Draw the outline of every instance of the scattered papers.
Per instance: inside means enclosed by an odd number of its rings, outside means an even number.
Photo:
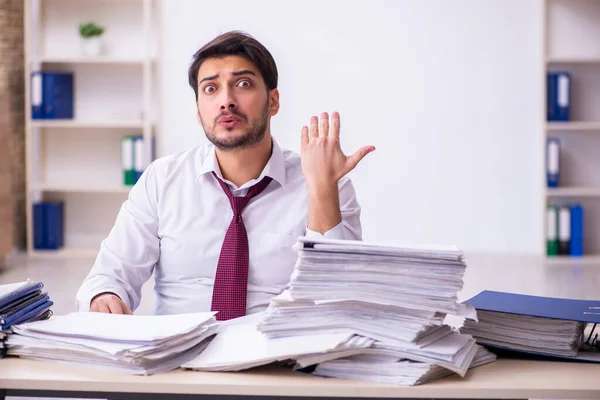
[[[146,375],[169,371],[192,359],[205,348],[216,333],[218,326],[213,312],[157,316],[139,316],[84,312],[79,312],[61,316],[55,316],[49,320],[29,323],[14,327],[14,334],[7,340],[8,354],[33,359],[73,364],[81,364],[133,374]]]

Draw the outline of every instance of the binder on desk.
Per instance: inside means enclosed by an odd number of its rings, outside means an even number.
[[[471,333],[478,343],[495,350],[501,350],[503,354],[525,354],[529,357],[551,358],[565,360],[600,362],[600,352],[595,347],[593,352],[585,339],[584,331],[587,324],[594,324],[594,328],[600,321],[600,301],[545,297],[485,290],[467,301],[477,310],[479,322],[465,321],[464,333]],[[485,327],[479,327],[482,323]]]
[[[563,71],[556,72],[551,72],[547,74],[547,121],[570,121],[571,81],[571,76],[569,72]]]
[[[44,286],[42,282],[25,281],[6,285],[0,285],[0,312],[3,312],[13,305],[22,301],[28,296],[38,294]]]

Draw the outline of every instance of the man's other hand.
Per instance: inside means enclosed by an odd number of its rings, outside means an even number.
[[[127,314],[131,315],[133,314],[129,307],[116,295],[112,293],[102,293],[93,298],[90,305],[90,312],[96,312],[118,314]]]

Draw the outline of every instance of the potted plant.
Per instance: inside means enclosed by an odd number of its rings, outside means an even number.
[[[104,50],[102,39],[102,35],[105,29],[104,27],[91,22],[84,24],[83,23],[79,25],[79,32],[82,39],[82,50],[85,55],[90,56],[97,56],[101,54]]]

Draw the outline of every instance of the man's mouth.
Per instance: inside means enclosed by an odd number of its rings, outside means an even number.
[[[237,126],[240,122],[241,124],[241,120],[239,117],[235,116],[231,115],[233,116],[226,116],[222,117],[218,120],[218,124],[226,128],[231,128]]]

